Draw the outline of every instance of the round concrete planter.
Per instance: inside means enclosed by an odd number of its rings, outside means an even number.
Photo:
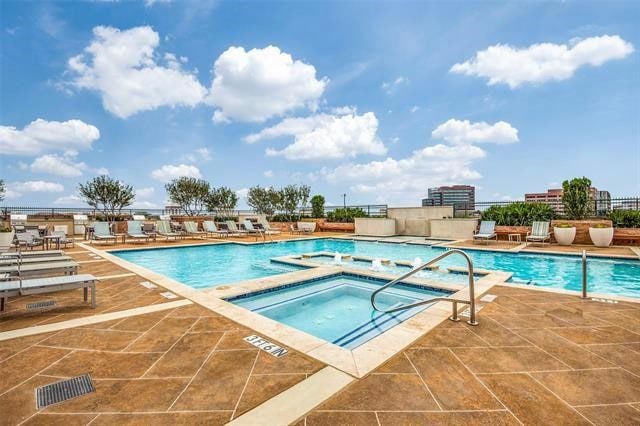
[[[575,238],[576,234],[576,227],[554,227],[554,238],[558,244],[564,246],[568,246],[572,244]]]
[[[607,247],[611,244],[613,237],[614,229],[613,227],[605,228],[599,228],[589,227],[589,233],[590,237],[594,245],[598,247]]]
[[[0,232],[0,249],[4,250],[8,249],[12,245],[14,237],[14,231],[9,231],[11,232]]]

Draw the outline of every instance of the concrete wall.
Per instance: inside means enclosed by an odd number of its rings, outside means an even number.
[[[436,238],[466,239],[470,239],[472,238],[478,223],[478,219],[431,219],[431,237]]]
[[[359,235],[372,236],[392,236],[396,235],[396,222],[394,219],[376,218],[355,218],[355,233]]]
[[[388,218],[396,220],[396,235],[427,236],[431,236],[430,223],[431,219],[439,219],[453,216],[453,207],[449,206],[441,207],[413,207],[389,208],[387,214]]]

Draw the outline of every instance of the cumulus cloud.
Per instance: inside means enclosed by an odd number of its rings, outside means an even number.
[[[402,76],[400,76],[395,79],[391,81],[387,82],[383,82],[381,86],[382,90],[386,92],[388,94],[392,94],[396,92],[400,87],[405,85],[409,83],[409,81],[406,77]]]
[[[85,172],[90,172],[102,175],[110,173],[106,168],[92,168],[82,161],[77,161],[77,152],[70,151],[61,155],[55,154],[47,154],[36,158],[31,165],[24,167],[34,173],[43,173],[55,175],[63,177],[79,177]]]
[[[582,39],[574,39],[568,44],[558,44],[548,43],[534,44],[526,48],[519,48],[504,44],[493,45],[484,50],[477,52],[474,57],[464,62],[453,65],[450,72],[487,78],[489,85],[506,84],[513,89],[527,83],[537,84],[552,80],[564,80],[573,76],[577,69],[586,65],[599,66],[608,61],[624,58],[634,51],[634,46],[617,35],[604,35]]]
[[[255,122],[260,122],[298,108],[307,107],[314,110],[328,83],[328,79],[316,79],[316,70],[314,66],[293,59],[291,55],[274,46],[269,46],[262,49],[255,48],[247,51],[242,47],[231,47],[221,54],[215,62],[213,68],[214,78],[210,92],[209,102],[217,108],[213,118],[215,122],[224,122],[233,120]]]
[[[52,202],[56,205],[70,205],[79,206],[84,205],[86,204],[84,200],[79,196],[75,194],[59,197]]]
[[[517,130],[507,123],[501,122],[507,126],[498,126],[498,130],[511,129],[509,132],[497,131],[494,125],[483,123],[473,123],[452,119],[436,127],[432,133],[432,139],[441,139],[445,143],[437,143],[412,152],[409,156],[399,159],[389,157],[384,160],[361,163],[347,163],[334,168],[324,168],[319,173],[331,184],[350,185],[351,190],[358,193],[383,194],[386,202],[408,203],[415,204],[428,187],[471,181],[481,179],[481,174],[474,168],[474,163],[486,157],[486,152],[475,144],[484,142],[503,143],[517,142]]]
[[[513,143],[518,141],[518,130],[506,122],[500,121],[493,124],[489,124],[485,122],[478,122],[472,123],[468,120],[463,120],[451,119],[446,122],[441,124],[432,131],[432,138],[437,139],[441,139],[449,143],[454,144],[488,143],[505,144]]]
[[[34,181],[12,182],[7,184],[7,190],[6,194],[7,198],[19,198],[25,193],[52,192],[60,192],[64,191],[64,186],[58,183],[38,180],[40,181]]]
[[[274,176],[274,172],[272,170],[268,170],[263,172],[263,176],[267,178],[270,178]]]
[[[205,162],[211,160],[211,153],[209,149],[205,147],[199,148],[193,151],[182,156],[182,160],[188,162],[194,163],[199,162]]]
[[[178,165],[164,165],[158,169],[152,171],[151,176],[155,179],[161,182],[168,182],[174,179],[181,177],[188,177],[201,178],[202,176],[200,171],[197,166],[184,164],[180,164]]]
[[[245,136],[245,142],[252,143],[287,136],[294,136],[294,142],[280,150],[268,148],[266,152],[270,156],[283,156],[290,160],[339,159],[349,157],[354,157],[360,154],[386,155],[386,148],[377,135],[378,121],[373,111],[361,115],[351,114],[340,115],[318,114],[303,118],[288,118],[272,127],[264,129],[258,133]]]
[[[46,120],[39,118],[30,123],[20,130],[13,126],[0,126],[0,154],[15,155],[36,155],[46,152],[91,149],[92,143],[101,137],[99,130],[94,126],[75,119],[63,122]]]
[[[100,94],[104,108],[120,118],[126,118],[141,111],[151,110],[164,106],[195,106],[205,98],[207,91],[199,82],[194,74],[182,69],[181,64],[174,55],[166,57],[166,67],[156,61],[156,49],[159,44],[159,35],[150,26],[136,27],[122,31],[114,27],[98,26],[93,29],[94,38],[90,45],[84,49],[84,53],[70,58],[68,62],[68,72],[73,76],[69,84],[78,88],[96,91]]]
[[[151,187],[146,187],[144,188],[137,188],[135,191],[136,198],[149,198],[153,196],[155,192],[155,188]]]

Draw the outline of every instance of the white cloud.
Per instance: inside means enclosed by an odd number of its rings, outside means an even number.
[[[336,115],[343,115],[352,114],[352,115],[357,113],[357,108],[354,106],[342,106],[340,107],[336,107],[331,109],[331,112]]]
[[[242,188],[235,191],[238,197],[242,199],[246,199],[248,195],[249,189],[247,188]]]
[[[396,92],[400,87],[409,83],[409,81],[406,77],[402,76],[398,76],[395,80],[388,82],[383,82],[381,86],[382,90],[386,92],[388,94],[392,94]]]
[[[413,113],[417,112],[420,108],[419,106],[415,105],[410,109],[411,114],[412,113]]]
[[[210,92],[209,102],[219,109],[214,112],[214,122],[226,122],[231,120],[259,122],[295,109],[306,107],[315,110],[318,100],[324,91],[329,79],[316,79],[316,71],[314,66],[293,59],[291,55],[274,46],[269,46],[262,49],[252,49],[247,51],[242,47],[230,47],[218,57],[213,67],[214,78]]]
[[[183,70],[174,55],[167,57],[167,67],[157,63],[155,51],[159,44],[159,35],[150,26],[136,27],[123,31],[112,27],[98,26],[93,29],[94,38],[91,44],[85,49],[85,53],[70,58],[68,62],[68,72],[74,76],[70,83],[74,87],[97,91],[101,95],[104,108],[120,118],[126,118],[141,111],[152,110],[162,106],[194,106],[203,101],[207,91],[192,73]]]
[[[71,195],[70,195],[59,197],[53,202],[56,205],[71,205],[78,206],[85,205],[85,202],[80,196],[73,194]]]
[[[204,148],[199,148],[193,151],[182,156],[182,160],[188,162],[194,163],[199,162],[205,162],[211,160],[211,153],[208,148],[202,147]]]
[[[463,120],[451,119],[441,124],[431,132],[434,139],[441,139],[449,143],[454,144],[488,143],[505,144],[513,143],[518,141],[518,130],[502,120],[491,125],[485,122],[478,122],[472,123],[468,120]]]
[[[362,115],[349,114],[338,116],[326,114],[318,114],[303,118],[288,118],[272,127],[264,129],[258,133],[245,136],[245,141],[251,143],[286,136],[294,136],[294,142],[281,150],[267,148],[267,156],[283,156],[290,160],[338,159],[348,157],[354,157],[359,154],[385,155],[387,149],[377,135],[378,121],[374,113],[368,112]]]
[[[155,188],[151,187],[147,187],[143,188],[139,188],[135,190],[136,199],[137,198],[149,198],[153,196],[155,192]]]
[[[34,173],[45,173],[65,177],[79,177],[85,172],[92,172],[101,175],[105,175],[109,173],[108,169],[104,168],[91,168],[86,163],[77,161],[77,152],[73,151],[69,151],[61,155],[55,154],[48,154],[38,157],[29,166],[22,164],[19,166],[23,169],[27,169]]]
[[[599,66],[608,61],[623,58],[635,51],[633,45],[617,35],[612,36],[604,35],[589,38],[572,40],[569,44],[556,44],[548,43],[534,44],[526,48],[518,48],[503,44],[494,45],[476,53],[474,57],[464,62],[453,65],[450,72],[487,78],[489,85],[501,84],[507,84],[513,89],[525,83],[539,84],[551,80],[564,80],[572,77],[577,69],[586,65]]]
[[[8,198],[19,198],[25,193],[50,192],[60,192],[64,191],[64,186],[58,183],[45,181],[26,181],[22,182],[12,182],[7,184],[7,190],[5,196]]]
[[[269,178],[270,178],[274,176],[274,172],[272,170],[268,170],[264,172],[263,173],[264,177]]]
[[[170,3],[173,1],[171,0],[144,0],[145,7],[151,7],[158,3]]]
[[[177,165],[164,165],[158,169],[152,171],[151,176],[155,179],[162,182],[168,182],[174,179],[181,177],[188,177],[201,178],[202,176],[200,170],[196,166],[192,165],[182,164]]]
[[[63,122],[55,121],[49,121],[38,118],[27,125],[21,131],[12,126],[0,126],[0,154],[17,155],[36,155],[45,152],[91,149],[92,143],[101,137],[99,130],[94,126],[75,119]]]

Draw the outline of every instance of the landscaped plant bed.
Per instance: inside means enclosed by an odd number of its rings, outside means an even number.
[[[355,232],[355,223],[325,222],[319,223],[319,230],[327,232]]]
[[[614,244],[635,245],[640,245],[640,228],[615,228],[614,231],[613,240]]]
[[[522,242],[523,240],[524,242],[526,234],[531,231],[531,227],[527,226],[496,226],[495,231],[498,236],[498,240],[508,240],[508,234],[520,234]]]
[[[590,220],[551,220],[551,229],[560,224],[567,224],[576,228],[576,233],[575,238],[573,242],[575,244],[582,244],[591,245],[593,244],[591,238],[589,234],[589,228],[597,224],[605,224],[611,226],[611,220],[595,219]]]

